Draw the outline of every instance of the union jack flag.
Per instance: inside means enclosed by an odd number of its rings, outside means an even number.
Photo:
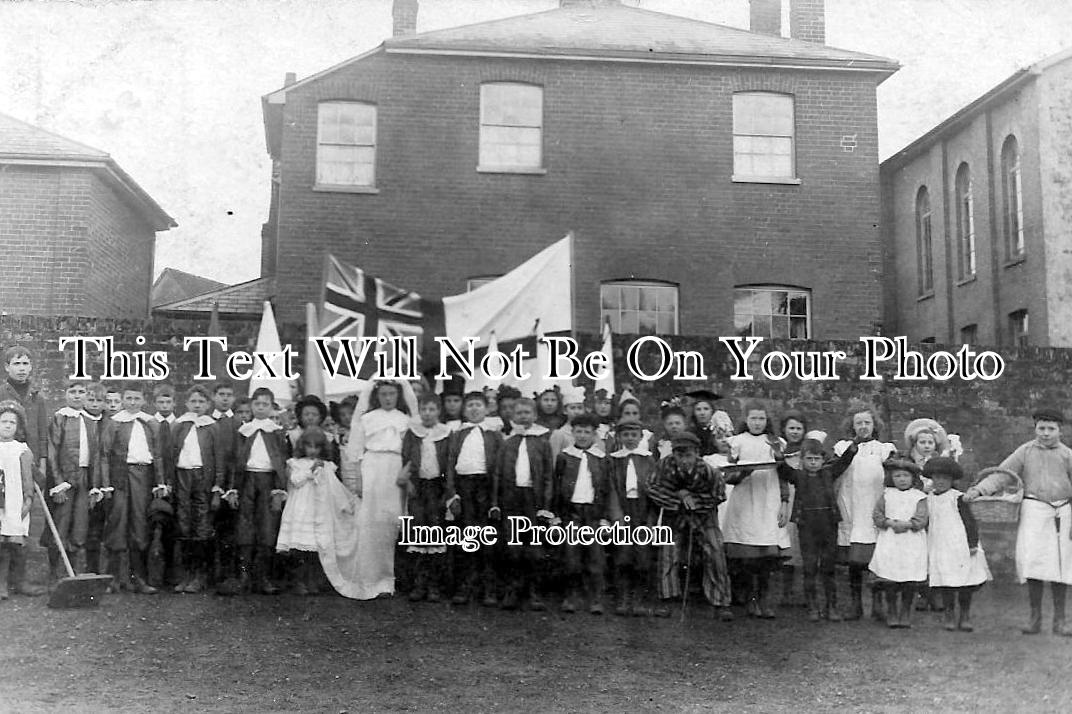
[[[421,350],[421,342],[431,310],[419,294],[401,289],[354,266],[342,263],[333,256],[328,256],[325,274],[321,319],[327,324],[320,330],[321,336],[338,338],[355,337],[416,337],[418,355]],[[373,370],[372,360],[366,360],[359,377],[366,378]],[[407,364],[401,364],[400,369],[407,369]]]

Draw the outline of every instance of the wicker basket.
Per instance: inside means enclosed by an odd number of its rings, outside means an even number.
[[[973,482],[973,486],[988,477],[996,473],[1005,477],[1007,485],[1003,492],[992,496],[983,496],[969,503],[970,509],[977,520],[986,523],[1016,523],[1019,517],[1020,505],[1023,499],[1023,484],[1021,478],[1013,472],[999,467],[990,467],[980,471]]]

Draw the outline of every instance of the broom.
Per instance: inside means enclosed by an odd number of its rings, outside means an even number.
[[[94,606],[98,604],[98,600],[112,582],[112,576],[108,575],[87,574],[77,575],[74,572],[43,493],[39,485],[35,481],[34,488],[43,505],[45,517],[68,574],[68,577],[59,580],[47,603],[49,607],[62,609]]]

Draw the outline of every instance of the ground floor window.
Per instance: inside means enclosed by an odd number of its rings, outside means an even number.
[[[755,285],[735,287],[734,314],[734,326],[737,335],[775,338],[808,339],[812,338],[811,321],[811,294],[809,290],[789,286],[769,285]]]
[[[612,332],[620,334],[677,334],[679,329],[678,318],[678,287],[674,284],[635,280],[606,282],[601,285],[601,322],[609,321]]]

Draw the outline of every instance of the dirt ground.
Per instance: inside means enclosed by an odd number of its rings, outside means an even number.
[[[89,711],[232,712],[519,711],[1072,711],[1072,641],[1046,634],[1029,638],[1017,632],[1027,608],[1022,587],[990,585],[977,597],[974,634],[944,632],[935,613],[917,613],[913,630],[891,630],[870,622],[812,624],[800,608],[781,608],[778,620],[717,622],[703,606],[690,606],[686,621],[502,611],[470,606],[411,604],[402,597],[357,603],[338,597],[251,596],[227,599],[209,595],[109,595],[96,611],[48,610],[44,598],[14,598],[0,605],[0,710],[23,712]]]

